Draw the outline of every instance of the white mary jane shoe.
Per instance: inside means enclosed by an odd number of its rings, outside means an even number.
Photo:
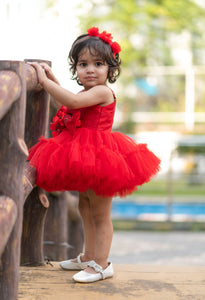
[[[108,263],[108,266],[104,271],[102,267],[93,261],[91,261],[88,265],[88,267],[91,267],[98,273],[94,274],[83,271],[81,271],[76,274],[72,277],[74,281],[84,283],[89,283],[105,279],[113,276],[114,274],[113,266],[111,262]]]
[[[73,262],[71,259],[69,260],[64,261],[60,262],[60,266],[62,269],[69,270],[82,270],[86,268],[90,262],[91,261],[83,262],[82,262],[80,257],[83,255],[82,253],[77,256],[77,262]]]

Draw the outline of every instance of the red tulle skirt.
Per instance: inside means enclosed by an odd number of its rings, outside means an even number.
[[[29,156],[30,164],[36,168],[37,174],[36,184],[47,191],[58,191],[73,190],[83,192],[89,189],[94,190],[97,195],[110,196],[123,196],[132,193],[140,185],[148,181],[159,171],[160,159],[156,156],[147,148],[146,144],[136,144],[134,140],[123,134],[116,132],[112,133],[108,131],[98,131],[86,128],[80,128],[76,130],[75,135],[71,135],[67,129],[63,130],[60,135],[53,138],[46,139],[42,136],[38,143],[29,150]]]

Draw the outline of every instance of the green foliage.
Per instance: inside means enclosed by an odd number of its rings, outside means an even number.
[[[190,32],[192,38],[191,43],[193,48],[204,46],[205,41],[198,38],[203,36],[205,21],[205,9],[201,7],[193,0],[126,0],[89,0],[90,8],[87,13],[80,17],[81,21],[81,26],[83,31],[92,26],[98,26],[112,32],[114,36],[121,44],[123,49],[121,56],[124,66],[131,66],[137,68],[148,65],[151,61],[155,64],[166,65],[173,64],[172,57],[170,53],[170,46],[168,42],[169,34],[180,34],[185,30]]]
[[[45,5],[47,9],[51,8],[52,7],[56,4],[57,0],[45,0]]]
[[[201,145],[195,145],[191,146],[181,145],[180,147],[180,144],[177,148],[177,152],[181,154],[189,154],[187,153],[194,154],[203,154],[204,156],[205,152],[205,145],[199,146]]]
[[[184,199],[188,200],[189,195],[190,196],[204,196],[205,190],[205,186],[203,181],[203,184],[197,184],[193,185],[188,183],[188,178],[184,176],[180,177],[182,178],[174,179],[173,182],[172,190],[173,194],[173,198],[180,196],[184,196],[188,197]],[[164,179],[158,179],[153,180],[146,184],[138,188],[138,191],[133,193],[133,195],[140,196],[159,196],[158,200],[160,201],[160,196],[163,201],[165,199],[163,198],[168,196],[168,181],[165,177]]]
[[[81,5],[81,13],[79,16],[81,32],[85,32],[89,27],[96,26],[113,34],[115,40],[120,43],[122,50],[120,54],[123,71],[118,82],[123,86],[120,92],[120,103],[127,103],[126,98],[130,92],[127,88],[128,85],[135,85],[136,93],[129,97],[134,104],[130,111],[158,111],[184,111],[185,106],[184,91],[184,76],[158,76],[160,86],[157,86],[159,93],[155,96],[150,97],[137,89],[135,82],[136,78],[140,77],[147,76],[145,69],[148,66],[171,66],[177,64],[173,55],[175,48],[179,49],[184,43],[184,35],[187,38],[185,48],[188,47],[192,54],[192,61],[193,65],[202,65],[205,60],[204,50],[205,46],[205,36],[204,32],[205,24],[205,4],[203,7],[199,5],[197,0],[95,0],[82,0]],[[196,107],[197,111],[204,111],[204,89],[201,84],[201,88],[197,93]],[[124,128],[132,133],[136,128],[125,114]]]

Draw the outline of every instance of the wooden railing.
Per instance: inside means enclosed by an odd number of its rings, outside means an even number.
[[[1,139],[0,146],[0,253],[0,300],[16,300],[18,296],[19,268],[20,264],[28,266],[45,265],[45,256],[53,260],[63,260],[68,258],[69,254],[75,255],[81,250],[83,245],[81,222],[76,209],[73,218],[69,216],[69,207],[76,207],[75,201],[76,197],[67,192],[63,193],[47,194],[38,187],[35,187],[29,196],[25,200],[23,193],[23,179],[24,167],[28,153],[28,149],[37,142],[41,135],[48,136],[49,134],[48,128],[49,112],[51,117],[55,112],[50,103],[49,95],[39,85],[35,69],[26,63],[26,61],[0,61],[0,135]],[[71,231],[77,233],[79,237],[76,242],[72,243],[69,238]],[[68,243],[72,244],[70,247]],[[50,207],[48,211],[49,203]]]

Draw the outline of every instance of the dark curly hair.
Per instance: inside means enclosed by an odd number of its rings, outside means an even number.
[[[108,74],[107,78],[109,82],[109,83],[113,83],[116,81],[120,74],[120,67],[121,61],[119,57],[119,54],[114,55],[109,44],[104,42],[99,37],[91,36],[87,35],[89,34],[85,34],[80,36],[74,41],[74,42],[69,53],[68,60],[70,65],[70,69],[72,73],[72,79],[77,81],[79,85],[83,85],[79,82],[76,72],[77,74],[76,69],[80,52],[84,49],[89,49],[90,54],[95,56],[98,55],[100,56],[102,60],[108,64]]]

